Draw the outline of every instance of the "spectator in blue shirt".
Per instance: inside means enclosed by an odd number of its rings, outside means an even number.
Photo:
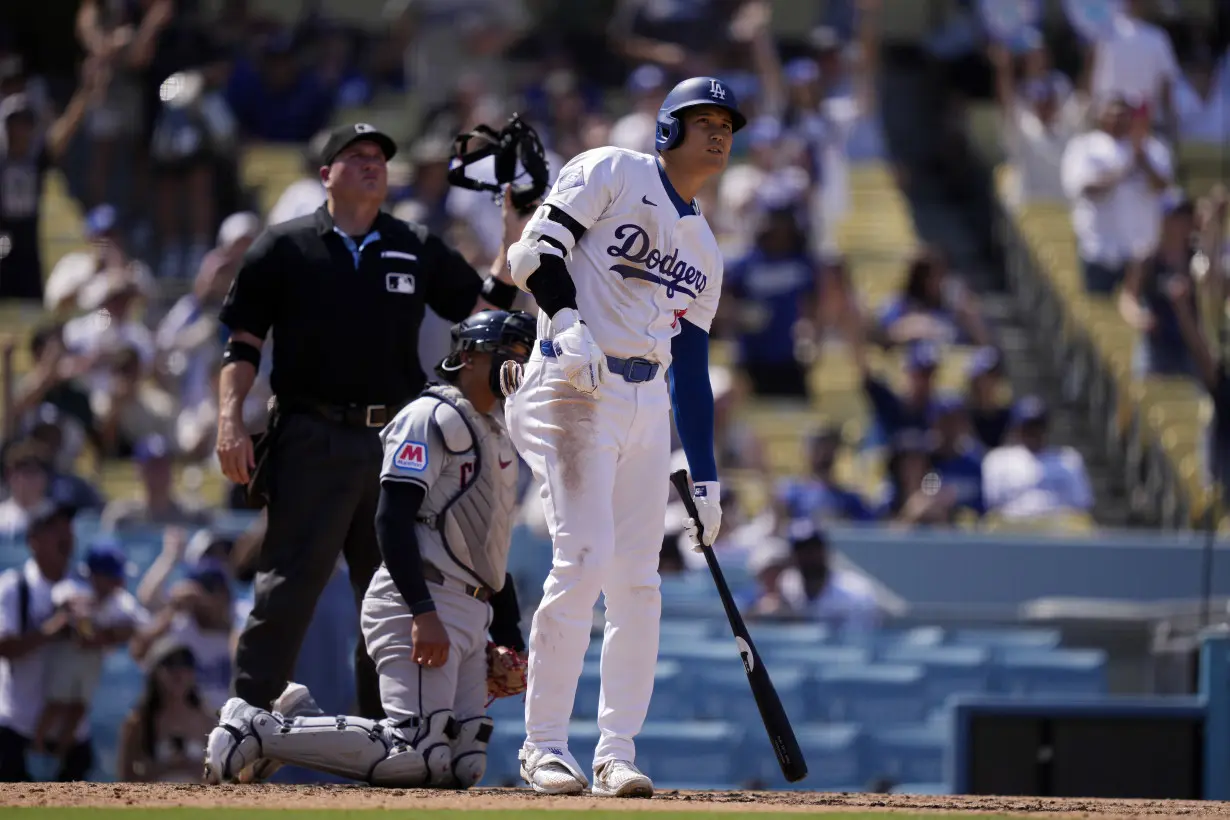
[[[725,275],[726,293],[734,297],[739,349],[739,364],[747,371],[757,395],[803,397],[807,396],[807,368],[795,355],[795,329],[800,320],[814,317],[817,313],[821,269],[806,251],[806,239],[800,227],[794,205],[777,205],[766,210],[752,250],[728,268]]]
[[[987,346],[978,349],[971,358],[967,367],[968,388],[966,394],[966,409],[976,437],[987,450],[1003,445],[1011,423],[1011,406],[1006,402],[1003,362],[1000,352],[995,347]]]
[[[882,378],[871,373],[862,345],[855,345],[855,359],[862,376],[864,391],[873,410],[873,426],[864,444],[874,446],[889,443],[897,434],[906,429],[925,430],[929,427],[932,414],[934,377],[940,361],[939,347],[931,342],[920,342],[909,346],[906,351],[905,368],[907,375],[907,390],[901,396]]]
[[[879,341],[886,346],[929,340],[940,343],[990,345],[990,334],[983,320],[975,295],[951,274],[946,257],[939,249],[927,248],[916,254],[910,262],[900,293],[884,306],[878,318]]]
[[[950,522],[955,508],[955,495],[952,489],[943,487],[933,468],[927,432],[920,428],[907,428],[901,430],[891,439],[886,471],[887,485],[880,513],[884,517],[909,525],[943,524]]]
[[[777,500],[780,515],[786,520],[810,519],[818,528],[831,521],[873,521],[875,516],[859,494],[843,486],[834,478],[833,471],[842,441],[840,430],[834,426],[826,426],[809,437],[807,444],[811,473],[808,477],[786,479],[778,489]]]
[[[934,440],[931,458],[931,467],[940,480],[940,487],[952,490],[954,507],[967,509],[980,516],[986,511],[982,497],[982,448],[972,435],[970,422],[964,401],[957,395],[944,395],[937,400],[933,425],[930,435]]]
[[[335,90],[332,83],[315,71],[300,66],[296,54],[294,37],[288,32],[281,32],[270,37],[262,46],[258,60],[244,58],[237,61],[226,90],[226,98],[246,137],[277,142],[305,142],[327,124],[333,112]]]

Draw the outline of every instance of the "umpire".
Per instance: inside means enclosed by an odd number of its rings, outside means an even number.
[[[357,605],[381,561],[374,527],[382,459],[379,431],[426,385],[416,346],[426,306],[452,323],[465,319],[484,301],[504,310],[511,307],[518,290],[506,277],[503,251],[484,278],[455,251],[420,225],[403,222],[381,211],[387,192],[387,162],[398,150],[392,139],[366,123],[336,128],[323,146],[320,175],[327,192],[326,202],[315,213],[266,228],[249,249],[222,307],[220,320],[230,330],[220,382],[217,452],[224,474],[268,506],[268,529],[258,558],[253,610],[239,638],[235,661],[234,694],[260,708],[270,708],[286,687],[318,599],[336,565],[340,550],[345,556]],[[242,407],[258,370],[263,342],[272,331],[275,340],[270,380],[276,403],[266,433],[254,442],[243,426]],[[374,666],[359,642],[356,648],[357,710],[363,717],[383,718]],[[503,248],[518,239],[525,222],[505,197]]]

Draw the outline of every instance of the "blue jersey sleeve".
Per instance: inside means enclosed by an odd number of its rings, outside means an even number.
[[[690,469],[693,482],[718,480],[714,446],[714,401],[709,375],[709,336],[704,330],[681,318],[681,331],[672,341],[672,365],[667,373],[676,427]]]

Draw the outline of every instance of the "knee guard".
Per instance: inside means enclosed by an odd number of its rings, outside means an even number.
[[[491,718],[485,715],[470,718],[458,722],[457,738],[452,742],[452,768],[457,787],[465,789],[477,785],[484,775],[487,759],[487,749],[493,732],[494,724]]]
[[[427,770],[423,758],[400,733],[381,722],[351,717],[300,717],[284,721],[268,713],[263,713],[251,723],[261,742],[264,755],[275,760],[378,785],[421,786],[427,781]]]
[[[424,718],[419,718],[416,732],[413,737],[412,746],[422,757],[426,765],[428,784],[437,787],[448,787],[452,778],[452,754],[451,743],[457,732],[453,710],[439,710]],[[408,734],[405,728],[401,728],[403,732]]]

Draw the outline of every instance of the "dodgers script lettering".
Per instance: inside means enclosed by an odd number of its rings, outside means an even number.
[[[647,232],[636,224],[625,224],[615,229],[615,238],[623,244],[611,245],[606,249],[610,256],[644,266],[645,270],[620,263],[609,268],[626,279],[634,278],[666,285],[668,298],[674,297],[676,291],[694,298],[707,286],[707,278],[704,273],[680,257],[678,249],[673,249],[667,255],[652,246]],[[655,269],[662,275],[654,275]]]

